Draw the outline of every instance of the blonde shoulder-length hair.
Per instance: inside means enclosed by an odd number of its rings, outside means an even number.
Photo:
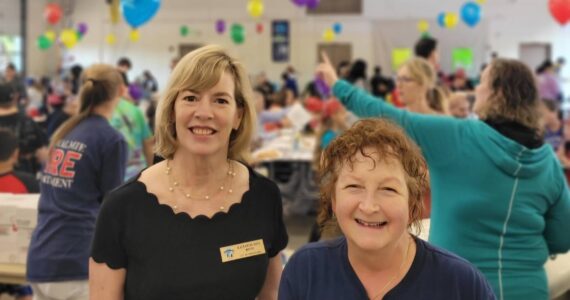
[[[242,64],[228,54],[222,47],[215,45],[208,45],[195,50],[187,54],[178,62],[171,75],[164,95],[157,105],[155,139],[155,152],[166,159],[172,159],[177,149],[178,145],[175,128],[174,104],[177,97],[180,92],[187,89],[200,92],[210,89],[218,83],[223,72],[227,72],[233,77],[235,85],[234,97],[238,108],[242,114],[242,118],[239,127],[231,133],[228,152],[228,158],[245,162],[249,162],[250,144],[255,126],[255,111],[252,103],[252,89],[246,72]]]

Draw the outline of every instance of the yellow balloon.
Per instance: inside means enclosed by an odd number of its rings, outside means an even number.
[[[106,39],[107,44],[112,45],[114,45],[116,42],[116,38],[114,34],[112,33],[111,33],[107,35],[105,39]]]
[[[140,39],[140,35],[138,30],[134,29],[129,33],[129,37],[130,41],[135,42],[136,42]]]
[[[77,44],[78,38],[76,33],[75,30],[71,29],[65,29],[61,32],[60,36],[60,40],[67,48],[71,48]]]
[[[255,18],[260,17],[263,13],[264,9],[264,5],[262,1],[260,0],[251,0],[248,2],[247,9],[250,15],[251,16]]]
[[[329,28],[325,30],[322,37],[325,42],[331,42],[335,40],[335,36],[336,37],[334,32],[333,29]]]
[[[418,22],[417,27],[420,32],[425,32],[429,31],[429,24],[426,20],[422,20]]]
[[[455,13],[451,12],[452,13],[446,13],[445,17],[444,18],[444,23],[446,28],[453,28],[457,25],[459,20],[459,16]]]
[[[45,32],[44,35],[46,37],[51,41],[55,41],[56,37],[56,33],[54,32],[55,31],[49,30]]]
[[[476,0],[475,2],[479,4],[484,4],[488,1],[486,0]]]

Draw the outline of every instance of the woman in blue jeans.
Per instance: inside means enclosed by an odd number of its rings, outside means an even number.
[[[491,283],[498,299],[548,299],[548,287],[544,264],[548,255],[567,252],[570,248],[570,197],[562,169],[550,146],[543,143],[540,118],[538,92],[533,74],[524,64],[516,60],[496,59],[482,73],[481,84],[477,87],[474,108],[481,120],[461,120],[445,117],[414,114],[394,107],[339,79],[327,56],[323,55],[324,62],[317,67],[317,71],[332,88],[333,94],[351,111],[361,117],[385,117],[402,126],[410,137],[420,146],[428,164],[431,179],[432,199],[430,242],[465,258],[478,267]]]

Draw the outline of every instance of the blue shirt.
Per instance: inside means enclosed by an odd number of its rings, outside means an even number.
[[[282,300],[303,299],[349,299],[353,300],[364,299],[369,299],[363,286],[350,264],[347,253],[347,241],[342,237],[334,240],[308,244],[296,252],[287,264],[283,273],[281,280],[278,299]],[[400,283],[385,295],[384,300],[395,299],[401,300],[412,299],[495,299],[492,288],[479,271],[465,260],[446,251],[431,245],[424,241],[414,238],[417,246],[417,250],[411,267]]]
[[[127,156],[127,145],[120,133],[113,129],[104,117],[93,115],[88,117],[73,128],[51,151],[49,160],[40,177],[40,187],[41,193],[38,206],[38,223],[33,233],[29,248],[27,266],[27,277],[30,282],[53,282],[77,280],[84,280],[88,278],[88,262],[90,246],[101,201],[105,193],[120,185],[123,181]]]

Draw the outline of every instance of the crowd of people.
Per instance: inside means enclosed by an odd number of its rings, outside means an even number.
[[[117,299],[422,299],[549,299],[544,263],[548,256],[569,251],[570,238],[564,231],[570,216],[570,199],[565,171],[570,169],[570,132],[560,108],[564,98],[557,75],[565,61],[542,63],[534,73],[520,61],[495,57],[482,68],[479,78],[469,78],[462,68],[447,76],[440,67],[437,40],[425,37],[415,43],[415,56],[401,65],[393,79],[376,66],[372,78],[367,77],[368,63],[361,59],[333,66],[325,52],[315,71],[315,79],[302,86],[292,65],[284,70],[277,84],[262,73],[250,78],[246,67],[219,46],[204,46],[184,56],[174,66],[166,87],[162,90],[149,70],[132,82],[127,78],[133,63],[126,57],[111,65],[74,66],[57,78],[23,81],[12,64],[7,66],[0,88],[0,192],[39,193],[38,224],[32,236],[27,263],[28,286],[0,284],[0,290],[24,299]],[[286,129],[316,138],[313,166],[321,196],[311,242],[296,252],[283,269],[280,253],[288,244],[281,191],[274,182],[256,172],[252,152],[281,134]],[[422,218],[431,218],[429,242],[420,240],[414,232]],[[311,118],[301,125],[290,113],[302,108]]]

